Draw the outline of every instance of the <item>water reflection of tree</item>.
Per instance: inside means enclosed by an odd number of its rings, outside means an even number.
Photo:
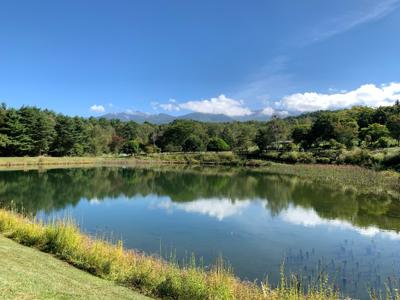
[[[218,198],[236,201],[255,199],[265,200],[265,206],[274,216],[291,205],[314,209],[322,218],[347,220],[355,225],[364,226],[375,225],[383,229],[400,230],[400,204],[388,195],[377,195],[365,193],[361,191],[345,191],[293,177],[274,174],[265,174],[248,170],[219,170],[198,172],[194,169],[179,170],[151,169],[141,168],[137,169],[121,168],[90,168],[88,169],[56,169],[43,172],[31,171],[24,172],[20,171],[0,172],[0,203],[7,206],[11,204],[18,208],[23,207],[25,211],[34,213],[40,210],[50,211],[64,208],[69,205],[75,206],[82,198],[102,200],[108,198],[143,196],[152,194],[170,197],[173,202],[187,202],[201,199]]]

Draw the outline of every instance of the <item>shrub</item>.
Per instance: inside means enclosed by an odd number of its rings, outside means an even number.
[[[285,152],[281,154],[280,159],[282,159],[284,161],[292,163],[296,163],[298,160],[298,152],[292,151],[290,152]]]
[[[378,124],[379,123],[374,123],[367,126],[369,127],[366,128],[362,128],[360,133],[361,137],[364,137],[364,140],[369,141],[370,139],[373,143],[382,137],[386,137],[390,135],[390,133],[386,125]]]
[[[334,139],[330,139],[329,141],[323,141],[318,144],[318,147],[322,149],[341,149],[345,148],[345,145],[338,142]]]
[[[198,137],[194,135],[190,135],[185,141],[182,148],[183,148],[183,151],[190,152],[196,152],[205,150],[205,148],[202,140]]]
[[[331,161],[331,159],[327,157],[317,157],[316,160],[317,163],[325,164],[329,164]]]
[[[344,150],[340,149],[341,150],[335,149],[327,149],[329,150],[324,150],[317,153],[316,158],[318,161],[318,158],[326,158],[330,160],[331,161],[336,161],[339,156]]]
[[[222,139],[217,137],[210,140],[207,146],[207,150],[210,151],[218,151],[216,152],[223,151],[228,151],[230,148],[228,144]]]
[[[329,142],[330,149],[343,149],[347,147],[343,144],[339,142],[334,139],[330,139]]]
[[[382,163],[385,157],[385,153],[381,152],[377,153],[376,153],[370,156],[371,159],[374,164],[379,165]]]
[[[300,147],[299,146],[298,144],[291,142],[286,142],[284,143],[279,143],[279,148],[285,151],[298,151]]]
[[[279,157],[280,153],[277,151],[270,150],[266,152],[264,152],[259,156],[262,158],[266,159],[277,160]]]
[[[140,152],[140,143],[136,140],[133,140],[126,142],[123,147],[123,149],[122,149],[125,154],[130,154],[128,155],[136,154]]]
[[[164,148],[163,150],[166,152],[181,152],[183,147],[179,146],[172,144],[167,144]]]
[[[339,156],[337,160],[338,163],[342,163],[358,165],[370,165],[371,163],[371,158],[369,153],[367,150],[359,148],[354,148],[353,150],[349,151],[343,151]]]
[[[298,162],[305,163],[314,163],[315,161],[315,159],[312,153],[308,152],[298,152]]]
[[[395,169],[398,171],[400,171],[400,152],[398,152],[393,154],[385,156],[382,162],[382,164],[386,167]]]
[[[159,153],[161,152],[161,149],[156,146],[150,144],[143,146],[143,150],[146,154]]]
[[[397,145],[397,141],[394,139],[390,137],[380,137],[372,146],[375,148],[384,148],[393,147]]]

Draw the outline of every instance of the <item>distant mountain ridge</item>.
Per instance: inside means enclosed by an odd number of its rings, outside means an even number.
[[[263,114],[261,110],[259,111],[253,111],[250,115],[239,117],[232,117],[227,115],[221,114],[200,113],[196,112],[190,113],[180,116],[174,116],[167,114],[163,113],[153,114],[144,113],[139,111],[131,112],[109,113],[100,116],[100,118],[104,118],[109,120],[114,119],[118,119],[122,121],[133,121],[138,123],[142,123],[147,122],[155,124],[166,124],[171,122],[175,120],[191,120],[203,122],[216,122],[214,123],[226,122],[243,121],[241,122],[250,121],[268,121],[272,117],[269,115]]]
[[[100,118],[104,118],[109,120],[114,119],[118,119],[122,121],[133,121],[138,123],[142,123],[147,122],[157,124],[164,124],[169,123],[176,119],[176,117],[166,114],[162,113],[156,114],[149,114],[141,112],[121,112],[119,113],[109,113],[101,116]]]

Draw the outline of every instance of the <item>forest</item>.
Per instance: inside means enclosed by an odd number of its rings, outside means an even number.
[[[400,141],[400,104],[397,100],[394,105],[376,108],[356,107],[334,111],[321,111],[283,118],[274,117],[268,122],[249,121],[245,122],[205,123],[188,120],[177,120],[168,124],[160,125],[145,123],[126,122],[115,119],[72,117],[35,107],[25,106],[18,109],[8,107],[3,103],[0,107],[0,155],[5,157],[32,156],[70,156],[129,155],[165,152],[176,152],[231,151],[239,155],[287,162],[322,163],[346,163],[373,166],[400,167],[399,145]]]

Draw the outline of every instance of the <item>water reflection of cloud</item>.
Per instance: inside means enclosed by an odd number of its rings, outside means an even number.
[[[101,200],[100,202],[98,198],[90,198],[92,199],[88,199],[88,202],[92,205],[97,205],[101,204]]]
[[[400,234],[393,231],[388,231],[382,230],[375,226],[362,227],[358,227],[350,223],[351,222],[335,219],[336,220],[325,219],[320,217],[315,210],[311,209],[307,209],[300,207],[294,206],[290,206],[288,209],[281,212],[280,217],[285,221],[297,225],[301,225],[306,227],[325,226],[335,227],[336,228],[355,231],[362,235],[366,236],[371,237],[379,236],[386,237],[393,240],[400,240]]]
[[[211,217],[215,218],[221,221],[226,218],[241,214],[245,208],[249,206],[251,202],[250,200],[242,201],[237,201],[235,202],[227,198],[221,199],[218,198],[214,199],[201,199],[191,202],[177,203],[179,202],[173,202],[170,200],[164,200],[158,203],[156,207],[165,209],[169,211],[177,210],[181,210],[190,213],[197,213],[203,215],[207,215]]]

